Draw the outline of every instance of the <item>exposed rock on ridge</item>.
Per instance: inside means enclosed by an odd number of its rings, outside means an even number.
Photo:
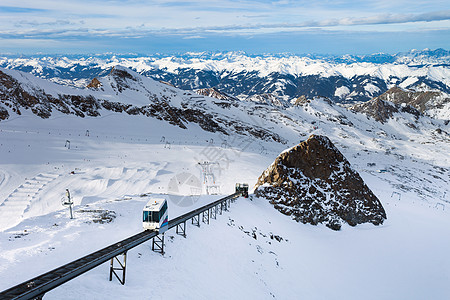
[[[271,140],[282,143],[287,143],[281,136],[260,126],[256,126],[239,119],[228,119],[225,114],[220,114],[208,108],[207,102],[225,108],[238,105],[240,101],[222,100],[215,102],[208,98],[192,99],[191,94],[154,81],[121,66],[115,66],[107,76],[92,80],[90,88],[85,90],[66,88],[62,88],[54,83],[46,82],[29,75],[25,76],[17,71],[0,70],[0,121],[8,119],[12,114],[20,115],[27,110],[42,118],[48,118],[57,112],[65,114],[73,114],[80,117],[97,117],[109,111],[131,115],[143,115],[164,121],[187,130],[189,124],[195,123],[204,130],[211,132],[220,132],[226,135],[230,133],[253,137],[264,140]]]
[[[197,94],[214,98],[221,100],[233,100],[237,101],[239,100],[235,97],[222,92],[217,89],[213,87],[212,88],[208,88],[200,89],[196,91]]]
[[[382,224],[386,218],[386,214],[379,200],[367,186],[359,175],[341,153],[326,136],[311,135],[309,139],[287,150],[279,155],[271,166],[259,177],[255,191],[256,196],[266,198],[281,212],[292,217],[296,221],[315,225],[322,223],[334,230],[339,230],[343,222],[347,223],[352,226],[363,223]]]
[[[0,119],[5,119],[9,117],[9,114],[5,107],[10,108],[16,114],[21,115],[23,109],[29,109],[35,114],[42,118],[49,118],[54,110],[59,111],[65,114],[74,114],[80,117],[91,116],[99,116],[100,103],[95,98],[89,95],[88,96],[59,94],[58,97],[53,96],[40,89],[32,89],[23,85],[13,77],[5,73],[0,70],[0,103],[6,107],[0,106]]]
[[[393,87],[381,95],[376,98],[386,101],[390,101],[397,104],[402,104],[402,103],[410,105],[414,107],[422,113],[425,113],[427,110],[435,108],[442,108],[444,104],[448,103],[450,102],[450,98],[445,96],[442,92],[434,91],[406,91],[398,87]]]
[[[383,100],[379,98],[375,98],[370,101],[352,106],[351,109],[356,112],[364,113],[378,121],[384,124],[388,119],[392,118],[394,113],[405,112],[414,115],[417,119],[421,114],[418,110],[411,106],[406,104],[402,104],[402,105]]]
[[[93,78],[91,82],[87,85],[87,89],[88,88],[98,89],[101,85],[101,82],[95,77],[96,78]]]
[[[255,102],[260,103],[277,106],[280,107],[288,107],[289,105],[287,102],[280,98],[276,95],[271,93],[267,93],[263,94],[259,94],[251,96],[246,99],[246,101],[251,101]]]

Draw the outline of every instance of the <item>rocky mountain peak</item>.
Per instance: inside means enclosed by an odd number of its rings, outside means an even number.
[[[117,65],[112,68],[109,75],[113,76],[115,78],[119,78],[124,80],[126,79],[130,79],[136,81],[136,79],[135,72],[127,68]]]
[[[307,103],[310,102],[305,95],[301,95],[301,96],[295,99],[294,99],[291,101],[292,105],[297,106],[302,106]]]
[[[404,104],[409,105],[413,107],[422,113],[425,113],[430,110],[437,109],[442,109],[446,105],[450,105],[450,97],[446,94],[440,91],[422,91],[404,90],[396,86],[395,86],[376,98],[384,101],[388,101],[392,102],[396,104]]]
[[[100,81],[95,77],[96,78],[93,78],[91,82],[87,85],[87,88],[97,89],[102,85]]]
[[[59,93],[55,96],[54,93],[48,93],[44,90],[40,88],[38,84],[28,81],[24,81],[25,76],[20,72],[14,71],[14,77],[5,73],[0,70],[0,120],[8,119],[10,112],[18,115],[22,114],[23,110],[29,110],[34,114],[42,118],[49,118],[55,110],[67,114],[74,114],[80,117],[91,116],[96,116],[100,115],[98,111],[100,106],[97,100],[93,97],[89,95],[80,95]]]
[[[218,90],[217,88],[213,87],[211,88],[198,89],[196,92],[197,94],[214,98],[221,100],[238,100],[236,97],[229,95]]]
[[[382,224],[386,218],[386,214],[380,202],[343,155],[326,136],[312,135],[305,141],[281,153],[274,162],[258,179],[255,191],[256,196],[268,199],[280,212],[290,216],[297,221],[315,225],[322,223],[334,230],[339,230],[343,222],[353,226],[363,223]]]
[[[352,106],[351,109],[354,111],[364,113],[373,118],[377,121],[384,123],[393,116],[393,114],[399,112],[395,105],[386,101],[384,101],[378,98],[375,98],[370,101]]]
[[[364,113],[369,116],[382,123],[385,123],[388,119],[392,118],[394,113],[405,112],[414,115],[417,119],[421,114],[418,110],[411,106],[405,103],[401,104],[396,104],[392,102],[384,100],[380,96],[367,102],[355,105],[350,108],[356,112]]]
[[[134,89],[133,86],[138,82],[141,75],[127,68],[117,65],[112,68],[107,78],[110,82],[112,88],[120,93],[121,93],[125,90],[130,89]]]
[[[394,94],[394,95],[399,93],[403,93],[404,91],[404,90],[397,86],[394,86],[392,87],[383,94],[389,95],[392,94],[390,95]]]

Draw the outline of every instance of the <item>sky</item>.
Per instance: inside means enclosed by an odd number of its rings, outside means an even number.
[[[373,0],[369,1],[331,0],[301,0],[297,1],[283,0],[274,1],[260,0],[194,0],[188,1],[166,0],[147,1],[139,0],[79,0],[75,1],[61,0],[1,0],[0,5],[0,53],[28,54],[41,53],[83,54],[112,52],[117,53],[140,53],[144,54],[201,51],[243,51],[256,54],[266,53],[327,54],[347,54],[396,53],[412,49],[437,48],[450,49],[450,2],[446,0]]]

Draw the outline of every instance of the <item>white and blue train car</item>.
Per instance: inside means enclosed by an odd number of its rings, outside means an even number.
[[[154,230],[162,233],[166,231],[168,227],[168,209],[167,200],[163,198],[152,198],[146,205],[143,210],[143,230]]]

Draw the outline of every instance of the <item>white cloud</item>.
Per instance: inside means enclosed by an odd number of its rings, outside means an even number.
[[[369,25],[405,24],[419,22],[450,21],[450,10],[447,11],[442,11],[419,14],[385,14],[366,17],[315,20],[298,23],[263,23],[236,25],[183,27],[173,28],[150,28],[144,24],[139,24],[135,26],[129,26],[122,28],[94,27],[90,28],[84,25],[82,21],[72,22],[65,20],[55,20],[54,22],[24,21],[18,22],[18,26],[14,28],[0,30],[0,37],[35,38],[53,38],[73,36],[119,36],[131,38],[157,34],[185,35],[184,39],[189,39],[202,38],[202,34],[209,33],[233,33],[254,34],[281,31],[290,30],[288,31],[304,30],[315,28],[328,28],[337,27],[341,30],[346,27],[351,27]],[[30,24],[30,28],[25,27]]]
[[[193,36],[186,36],[182,38],[184,39],[204,39],[205,37],[197,35]]]
[[[2,0],[0,7],[0,38],[19,39],[89,39],[113,37],[134,38],[143,38],[153,36],[177,36],[185,40],[192,40],[214,35],[236,35],[247,36],[280,32],[302,32],[314,29],[349,31],[356,30],[389,31],[418,31],[431,26],[449,29],[450,10],[439,10],[448,7],[444,0],[415,1],[397,0],[352,1],[346,0],[302,0],[294,1],[248,0],[244,1],[228,0],[208,0],[174,1],[160,0],[151,1],[135,0],[114,1],[104,0],[81,0],[77,1],[57,0]],[[8,6],[14,9],[1,9]]]

